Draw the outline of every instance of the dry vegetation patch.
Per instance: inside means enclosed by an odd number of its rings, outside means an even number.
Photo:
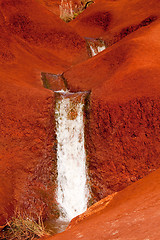
[[[47,232],[46,232],[45,228],[41,215],[38,216],[38,220],[36,222],[31,216],[27,216],[27,214],[23,214],[20,212],[16,212],[14,217],[9,221],[7,221],[7,225],[4,228],[0,233],[0,240],[27,240],[38,239],[44,236],[49,235],[51,235]]]

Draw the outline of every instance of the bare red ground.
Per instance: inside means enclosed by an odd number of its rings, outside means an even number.
[[[58,16],[59,16],[60,13],[59,6],[61,4],[61,0],[36,0],[48,9],[48,10],[52,12]]]
[[[96,38],[101,37],[106,40],[107,43],[111,41],[111,43],[115,37],[116,39],[120,35],[127,35],[129,31],[133,31],[137,25],[144,21],[147,17],[158,17],[159,15],[160,2],[157,0],[151,0],[147,5],[145,0],[134,0],[136,1],[121,0],[117,1],[111,0],[107,1],[99,0],[91,5],[73,21],[69,23],[81,36],[88,37],[92,37]]]
[[[116,194],[106,207],[105,199],[98,204],[95,208],[93,214],[90,211],[90,215],[85,217],[85,214],[87,215],[87,211],[82,215],[82,219],[76,224],[71,222],[69,230],[57,235],[46,239],[51,240],[62,240],[73,239],[92,240],[96,239],[101,240],[113,240],[117,239],[122,240],[158,240],[160,237],[159,223],[160,219],[160,210],[159,212],[160,204],[160,169],[139,181],[133,184],[122,191]]]
[[[84,60],[87,56],[85,52],[86,47],[83,39],[77,34],[63,21],[59,17],[55,15],[51,12],[45,9],[42,5],[38,4],[36,0],[31,0],[26,2],[21,0],[16,1],[8,0],[6,1],[1,1],[1,9],[7,30],[8,34],[10,34],[20,38],[26,41],[34,46],[45,48],[47,53],[47,49],[52,49],[55,56],[68,62],[74,64],[79,60]]]

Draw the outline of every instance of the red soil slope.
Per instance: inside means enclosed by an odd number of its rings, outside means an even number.
[[[137,25],[141,24],[142,25],[146,25],[143,21],[149,17],[153,18],[159,16],[160,16],[160,12],[159,10],[160,6],[160,2],[157,0],[151,0],[146,4],[146,0],[137,0],[133,1],[123,0],[116,1],[112,0],[108,1],[101,1],[97,0],[95,4],[93,4],[89,7],[73,21],[70,24],[79,34],[85,37],[101,37],[106,40],[107,44],[112,43],[113,39],[116,41],[116,39],[122,37],[135,30]]]
[[[0,38],[0,74],[1,78],[0,91],[0,195],[0,225],[4,224],[6,220],[11,216],[16,206],[19,205],[25,207],[30,212],[36,213],[47,206],[53,201],[53,187],[50,183],[53,170],[53,161],[54,157],[53,152],[54,125],[53,121],[54,99],[52,92],[43,88],[40,76],[41,72],[46,72],[61,73],[70,66],[87,58],[86,46],[84,40],[54,14],[50,12],[36,1],[30,0],[1,0],[0,5],[0,29],[1,33]]]
[[[51,48],[55,55],[59,58],[65,59],[68,63],[75,63],[79,60],[83,60],[86,58],[86,54],[84,52],[85,47],[85,43],[83,39],[77,34],[65,23],[58,17],[49,11],[46,10],[42,5],[38,4],[36,0],[23,1],[21,0],[16,1],[8,0],[2,0],[0,5],[1,9],[5,22],[8,33],[25,40],[26,41],[34,46],[42,46],[47,49]]]
[[[82,220],[76,224],[75,224],[74,220],[70,225],[70,229],[62,233],[50,238],[46,238],[49,240],[62,240],[73,239],[92,240],[97,239],[99,240],[104,239],[111,240],[115,239],[124,240],[142,240],[147,239],[156,240],[160,239],[160,228],[159,230],[160,212],[159,210],[160,206],[160,170],[157,171],[149,175],[143,179],[133,184],[122,191],[118,193],[110,200],[109,204],[105,206],[106,202],[105,199],[98,204],[94,209],[93,213],[89,213],[90,216],[87,216],[87,212],[81,216]]]
[[[60,13],[59,8],[60,3],[61,5],[61,0],[37,0],[37,1],[47,8],[49,10],[58,16],[59,16]]]
[[[160,71],[159,67],[160,63],[160,33],[160,22],[158,21],[148,26],[138,30],[107,49],[103,52],[89,60],[77,65],[66,71],[64,75],[69,85],[71,90],[91,90],[91,97],[90,112],[88,116],[88,125],[86,129],[86,138],[89,161],[90,174],[93,186],[93,191],[95,195],[101,198],[115,191],[118,191],[152,171],[160,166],[159,158],[160,154],[160,130],[159,126],[160,120],[160,80],[159,82]]]

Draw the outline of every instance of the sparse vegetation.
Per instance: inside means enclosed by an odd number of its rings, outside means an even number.
[[[92,1],[82,0],[80,5],[74,5],[73,7],[72,1],[65,0],[61,0],[61,5],[59,6],[60,12],[60,18],[64,20],[65,22],[69,22],[75,18],[77,16],[91,4],[95,2],[91,0]]]
[[[27,216],[27,214],[23,214],[20,212],[16,212],[14,217],[9,221],[8,221],[6,226],[2,231],[0,236],[0,240],[33,240],[38,239],[46,235],[50,235],[49,233],[45,231],[44,223],[43,222],[41,214],[36,222],[31,216]]]

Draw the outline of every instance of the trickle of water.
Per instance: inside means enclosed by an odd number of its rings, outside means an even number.
[[[106,47],[104,44],[103,46],[99,46],[97,47],[98,53],[103,51],[107,48]]]
[[[91,44],[90,47],[92,56],[94,56],[98,54],[97,47],[95,50],[94,46],[93,48]]]
[[[91,49],[92,56],[94,56],[106,49],[106,46],[105,45],[101,46],[95,46],[97,45],[93,46],[95,45],[90,45],[90,49]]]
[[[84,144],[84,126],[83,111],[84,101],[86,93],[78,92],[80,93],[72,93],[61,91],[55,92],[56,96],[56,108],[55,115],[56,123],[57,145],[57,167],[58,177],[57,182],[58,186],[57,191],[57,201],[59,205],[60,213],[60,219],[62,220],[69,221],[86,210],[89,196],[89,190],[87,184],[86,156]]]
[[[85,39],[90,50],[89,51],[89,55],[92,57],[96,55],[106,49],[106,45],[104,41],[101,39],[89,38],[85,38]]]

